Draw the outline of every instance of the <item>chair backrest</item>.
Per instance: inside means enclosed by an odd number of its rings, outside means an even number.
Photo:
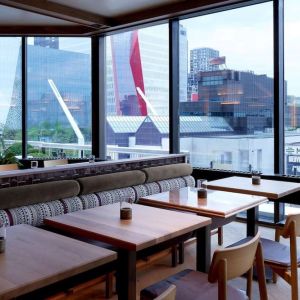
[[[225,276],[227,280],[237,277],[242,275],[252,268],[256,253],[259,240],[259,232],[256,236],[249,241],[243,244],[237,246],[224,249],[217,249],[214,253],[208,276],[209,282],[213,283],[219,280],[222,275],[224,274],[220,274],[220,269],[223,269],[222,272],[226,272]],[[225,263],[225,270],[221,265]]]
[[[154,298],[154,300],[175,300],[176,294],[176,286],[172,284],[171,284],[168,289],[158,296],[159,297]]]
[[[45,160],[44,163],[44,167],[50,167],[55,166],[68,164],[68,159],[56,159],[52,160]]]
[[[18,170],[18,165],[16,164],[7,164],[3,165],[0,165],[0,171],[7,171],[14,170]]]
[[[293,230],[295,231],[295,235],[298,236],[300,236],[300,214],[292,214],[288,215],[284,226],[282,229],[278,229],[280,230],[280,236],[281,234],[284,238],[288,238],[291,236],[292,232],[292,226],[294,227]],[[291,224],[294,223],[294,225]]]
[[[253,264],[256,263],[257,272],[259,288],[260,299],[268,300],[264,267],[262,248],[259,237],[259,232],[257,235],[247,242],[237,246],[215,251],[208,276],[208,281],[212,283],[218,281],[218,300],[227,300],[227,280],[240,276],[247,273],[247,286],[246,293],[249,299],[251,299],[252,282],[253,272]]]

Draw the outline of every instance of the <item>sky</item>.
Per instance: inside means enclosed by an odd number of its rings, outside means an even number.
[[[273,10],[271,1],[265,3],[259,4],[198,17],[182,20],[181,24],[186,28],[189,50],[194,48],[207,47],[220,51],[220,56],[225,56],[227,68],[243,71],[254,71],[255,74],[264,74],[273,78]],[[288,83],[288,95],[300,96],[299,74],[300,66],[300,21],[299,17],[300,13],[300,0],[285,0],[285,77]]]

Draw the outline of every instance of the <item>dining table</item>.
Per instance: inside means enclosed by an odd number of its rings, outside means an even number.
[[[247,212],[247,236],[254,236],[258,231],[257,222],[258,206],[268,201],[268,199],[264,196],[256,196],[230,192],[218,191],[207,189],[207,196],[203,198],[198,198],[198,189],[193,187],[186,187],[176,190],[168,191],[147,196],[141,197],[138,203],[160,208],[173,209],[197,214],[203,216],[210,217],[212,220],[211,228],[214,229],[233,221],[238,213],[245,211]]]
[[[73,284],[78,281],[77,277],[93,270],[99,275],[100,268],[110,264],[114,264],[117,258],[117,253],[113,251],[93,245],[39,228],[24,224],[20,224],[6,228],[5,251],[0,256],[0,300],[13,299],[22,296],[26,296],[26,299],[44,299],[46,295],[51,295],[56,290],[60,291]]]
[[[207,182],[206,184],[207,188],[215,190],[226,191],[237,193],[241,193],[246,194],[264,196],[274,202],[274,222],[276,223],[282,221],[283,215],[279,212],[283,210],[280,206],[282,206],[281,199],[284,197],[296,192],[300,191],[300,183],[280,180],[261,179],[259,184],[253,184],[251,177],[234,176],[225,178],[219,179]]]
[[[192,234],[196,236],[196,255],[195,268],[200,271],[208,272],[211,258],[210,237],[210,229],[211,219],[203,216],[191,215],[179,212],[156,208],[138,204],[132,204],[132,218],[127,220],[120,219],[120,203],[115,203],[53,217],[47,218],[44,221],[46,225],[62,232],[70,233],[74,236],[95,240],[106,243],[114,247],[118,254],[117,279],[117,285],[118,299],[135,300],[137,297],[136,285],[137,275],[136,267],[137,255],[143,255],[144,252],[148,253],[152,250],[169,248],[182,242],[188,239]]]

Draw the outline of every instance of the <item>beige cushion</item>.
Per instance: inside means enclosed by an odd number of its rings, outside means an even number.
[[[146,183],[151,182],[163,180],[173,178],[185,176],[187,176],[191,174],[193,170],[191,165],[189,164],[184,163],[180,163],[178,164],[174,164],[161,166],[145,168],[143,170],[146,174]]]
[[[0,189],[0,209],[6,209],[29,205],[38,203],[42,202],[46,202],[59,199],[71,197],[78,195],[80,187],[77,181],[73,180],[64,180],[62,181],[55,181],[35,184],[23,186],[16,187],[4,188]]]
[[[127,171],[108,174],[80,178],[78,179],[81,189],[80,194],[88,194],[101,191],[106,191],[142,184],[144,183],[146,178],[145,174],[141,171],[137,170]]]

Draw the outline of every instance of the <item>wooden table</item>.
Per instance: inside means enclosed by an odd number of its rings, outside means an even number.
[[[190,215],[178,212],[165,210],[136,204],[133,205],[133,215],[132,220],[120,220],[120,204],[116,203],[54,217],[45,219],[46,224],[55,228],[81,236],[105,242],[110,244],[118,248],[118,256],[119,264],[117,272],[119,299],[125,299],[132,300],[136,299],[136,261],[137,253],[159,245],[162,247],[177,244],[188,238],[191,232],[196,232],[197,242],[196,269],[204,271],[208,271],[210,263],[210,227],[211,219],[194,215]]]
[[[180,210],[196,213],[200,215],[212,218],[212,229],[222,226],[230,222],[234,219],[235,215],[243,211],[247,211],[247,235],[255,236],[257,229],[257,224],[256,224],[259,205],[268,201],[267,197],[259,196],[245,195],[245,194],[208,190],[206,199],[198,199],[196,188],[186,187],[176,191],[169,191],[140,198],[139,203],[156,207]]]
[[[251,178],[243,177],[233,176],[231,177],[225,178],[208,182],[207,184],[207,188],[215,190],[227,191],[231,192],[248,194],[255,195],[264,196],[270,199],[278,199],[282,197],[298,191],[300,190],[300,183],[290,182],[284,181],[280,181],[261,179],[261,185],[253,185]]]
[[[280,222],[283,218],[283,203],[281,203],[279,199],[300,190],[300,183],[291,182],[285,181],[281,181],[261,179],[261,185],[253,185],[250,177],[243,177],[233,176],[231,177],[225,178],[208,182],[207,187],[211,189],[218,190],[240,193],[265,196],[274,202],[274,223]]]
[[[28,225],[18,225],[7,228],[7,233],[6,248],[5,252],[0,254],[0,299],[10,299],[25,294],[52,284],[73,276],[90,270],[116,260],[117,256],[115,252],[76,240]]]

